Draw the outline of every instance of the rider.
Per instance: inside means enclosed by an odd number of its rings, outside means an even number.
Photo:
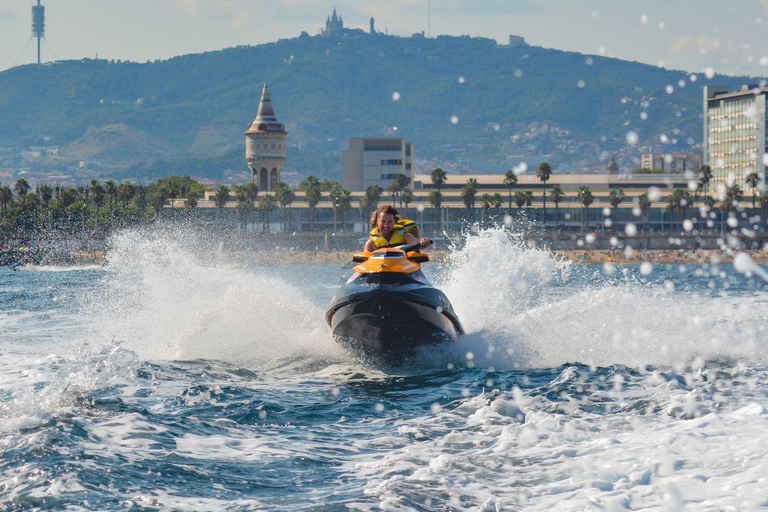
[[[405,244],[420,243],[420,246],[424,248],[430,245],[433,242],[428,238],[418,238],[419,233],[418,228],[413,221],[406,219],[400,219],[397,211],[393,205],[383,205],[373,212],[371,219],[371,223],[372,229],[370,233],[370,238],[366,243],[364,247],[364,252],[372,252],[379,248],[396,246]]]

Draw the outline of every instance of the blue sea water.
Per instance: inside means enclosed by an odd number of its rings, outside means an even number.
[[[16,272],[0,270],[0,510],[398,510],[768,510],[768,355],[768,285],[747,265],[657,265],[653,268],[570,265],[509,239],[502,231],[490,231],[473,238],[444,265],[424,266],[429,278],[448,294],[468,333],[459,343],[432,348],[397,366],[374,365],[342,350],[331,338],[322,315],[333,293],[352,271],[337,265],[259,264],[198,250],[192,233],[127,232],[115,237],[106,267],[32,267]]]

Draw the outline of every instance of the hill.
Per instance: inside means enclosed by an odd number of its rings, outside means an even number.
[[[96,60],[68,61],[42,66],[23,66],[0,72],[0,146],[30,147],[44,140],[60,146],[63,156],[94,158],[133,164],[225,154],[244,145],[242,133],[255,116],[262,84],[269,82],[277,115],[287,126],[294,149],[327,162],[333,152],[340,170],[340,150],[347,147],[349,137],[398,134],[415,143],[418,158],[506,165],[509,154],[547,154],[562,162],[623,148],[627,131],[637,131],[642,145],[662,133],[674,133],[680,149],[701,142],[701,89],[705,82],[735,86],[756,81],[752,78],[715,76],[709,80],[700,73],[693,82],[689,74],[622,60],[535,47],[503,47],[488,39],[463,37],[403,38],[380,35],[332,39],[303,36],[252,47],[241,47],[144,63]],[[286,170],[334,173],[334,169],[292,169],[290,161]]]

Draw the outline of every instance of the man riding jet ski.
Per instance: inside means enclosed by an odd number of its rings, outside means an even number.
[[[353,261],[358,263],[351,278],[335,295],[325,316],[336,338],[340,343],[368,354],[391,359],[406,356],[418,346],[446,341],[457,341],[463,334],[463,329],[447,297],[439,290],[431,286],[421,270],[420,264],[429,261],[429,257],[420,251],[421,247],[429,245],[432,241],[427,238],[419,240],[412,232],[419,233],[413,221],[404,222],[398,219],[396,210],[391,206],[385,206],[376,211],[371,220],[377,223],[363,252],[354,255]]]

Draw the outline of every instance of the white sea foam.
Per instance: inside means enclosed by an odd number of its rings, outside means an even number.
[[[341,357],[342,353],[330,336],[322,314],[296,287],[262,269],[236,269],[220,267],[213,253],[201,251],[200,246],[208,242],[198,233],[178,228],[172,231],[128,231],[115,236],[111,242],[106,276],[91,308],[102,339],[117,339],[146,359],[186,359],[207,358],[247,364],[259,364],[300,354],[311,357]]]
[[[699,357],[708,360],[729,357],[765,363],[768,344],[768,311],[762,306],[768,302],[768,293],[755,293],[746,298],[707,296],[690,293],[671,293],[665,288],[629,280],[618,283],[574,286],[568,283],[569,264],[557,261],[546,251],[527,248],[500,230],[492,230],[470,238],[463,249],[452,255],[452,266],[443,287],[468,333],[456,347],[442,347],[444,361],[471,354],[472,364],[500,369],[527,367],[549,367],[578,362],[594,365],[621,364],[635,366],[650,364],[675,366]]]

